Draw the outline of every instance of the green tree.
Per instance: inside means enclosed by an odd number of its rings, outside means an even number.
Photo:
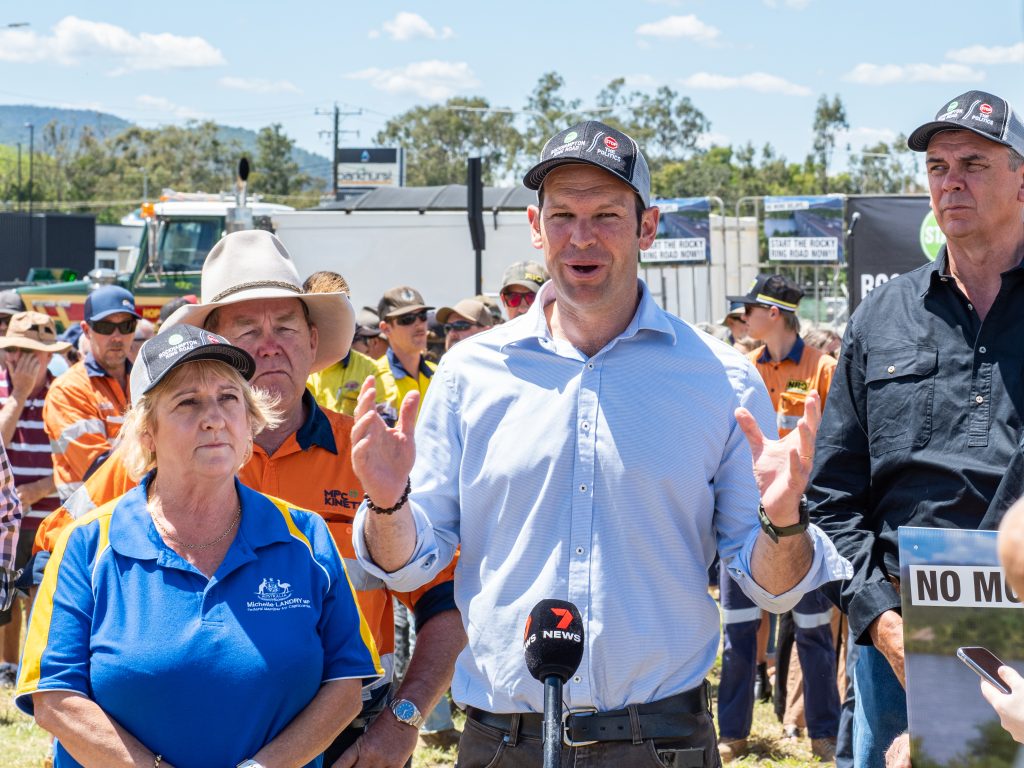
[[[557,72],[551,71],[541,75],[528,98],[524,110],[528,115],[524,146],[527,165],[531,164],[535,158],[539,156],[545,141],[556,133],[575,123],[580,116],[579,109],[582,102],[578,99],[567,99],[562,93],[564,79]]]
[[[909,193],[923,191],[916,178],[917,165],[915,155],[906,145],[906,137],[900,134],[891,144],[881,141],[871,146],[866,146],[858,153],[851,153],[850,174],[857,192],[866,194],[901,193]]]
[[[814,136],[813,147],[820,183],[820,191],[827,194],[830,190],[828,172],[834,151],[838,132],[849,128],[844,106],[839,96],[835,95],[830,103],[828,96],[823,94],[820,98],[816,107],[813,126]]]
[[[388,121],[375,138],[377,145],[403,146],[406,152],[406,181],[409,186],[428,186],[450,184],[464,184],[466,180],[466,161],[471,156],[481,156],[484,183],[492,184],[512,171],[523,139],[514,125],[515,114],[510,111],[492,110],[488,101],[481,97],[457,97],[448,100],[444,105],[418,106]]]
[[[280,123],[275,123],[261,129],[257,137],[257,148],[254,167],[251,179],[251,189],[264,194],[288,196],[301,192],[312,183],[311,176],[300,172],[299,164],[291,157],[295,142],[285,134]]]

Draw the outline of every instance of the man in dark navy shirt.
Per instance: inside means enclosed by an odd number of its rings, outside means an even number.
[[[902,620],[899,609],[897,528],[902,525],[957,528],[994,527],[1014,493],[996,492],[1020,442],[1024,420],[1024,269],[1024,125],[1005,99],[972,90],[944,104],[935,119],[914,130],[907,143],[912,150],[925,152],[932,210],[948,242],[934,262],[873,290],[850,320],[816,447],[816,462],[809,493],[813,518],[855,567],[854,579],[844,583],[839,603],[849,616],[851,634],[863,647],[856,669],[855,766],[882,766],[885,750],[906,727]]]

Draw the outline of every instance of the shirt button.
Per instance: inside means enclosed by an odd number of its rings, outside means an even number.
[[[583,421],[581,426],[584,431],[590,430],[589,429],[589,423],[585,421]]]
[[[578,546],[575,551],[577,555],[583,555],[584,553],[584,548],[580,546]]]
[[[581,677],[578,675],[577,675],[573,677],[573,682],[578,683],[582,682],[581,681]]]
[[[979,346],[979,351],[981,354],[985,354],[987,351],[987,350],[985,346],[981,346],[980,348]]]
[[[890,375],[891,374],[895,373],[896,369],[894,365],[890,365],[889,367],[888,365],[887,371]]]
[[[593,363],[588,363],[587,367],[589,368],[587,369],[593,369],[594,367]]]
[[[973,310],[974,309],[973,304],[969,303],[968,302],[968,306],[967,304],[969,310]]]
[[[975,402],[980,405],[984,402],[984,400],[983,396],[979,395],[978,394],[975,398]]]
[[[587,489],[587,487],[585,484],[581,484],[580,487],[580,492],[582,493],[586,493]]]
[[[941,282],[948,282],[948,278],[946,277],[942,277],[940,278]]]

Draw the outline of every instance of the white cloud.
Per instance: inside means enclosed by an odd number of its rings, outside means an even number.
[[[873,146],[881,142],[892,144],[897,135],[897,131],[887,128],[876,128],[861,126],[838,132],[836,136],[836,145],[840,147],[849,146],[854,152],[868,146]]]
[[[860,63],[844,76],[844,80],[855,83],[871,85],[885,85],[899,83],[938,82],[976,82],[984,79],[984,73],[963,64],[953,63],[945,63],[937,65],[919,63],[915,64],[899,65],[892,64],[884,65]]]
[[[162,113],[169,115],[177,119],[183,120],[194,119],[199,119],[204,116],[193,108],[176,104],[164,97],[145,94],[141,94],[134,99],[138,105],[144,110]]]
[[[725,134],[717,132],[708,132],[700,135],[696,142],[698,148],[705,150],[709,149],[714,146],[724,147],[729,146],[730,142],[729,136]]]
[[[948,51],[946,55],[946,59],[963,64],[1003,64],[1024,63],[1024,42],[1009,46],[990,46],[976,45]]]
[[[438,30],[419,14],[404,11],[396,14],[393,19],[383,22],[381,30],[373,29],[368,35],[372,38],[379,38],[382,32],[387,35],[393,40],[400,42],[406,42],[418,38],[434,40],[449,39],[454,37],[454,32],[451,28],[446,26]]]
[[[379,90],[394,94],[411,94],[421,98],[436,100],[445,99],[461,91],[478,86],[480,83],[466,62],[429,61],[417,62],[401,67],[386,69],[373,67],[346,75],[347,79],[364,80]]]
[[[208,67],[226,64],[223,54],[203,38],[195,36],[187,37],[166,33],[132,33],[122,27],[107,23],[90,21],[67,15],[54,26],[50,35],[41,35],[30,29],[21,28],[0,30],[0,61],[31,63],[48,61],[74,67],[84,58],[100,58],[109,60],[114,66],[110,74],[123,74],[129,71]]]
[[[223,87],[231,89],[263,94],[278,93],[301,93],[300,89],[288,80],[271,80],[256,78],[244,78],[227,76],[219,79],[218,83]]]
[[[698,19],[694,14],[683,16],[670,16],[655,22],[640,25],[635,29],[636,34],[641,36],[668,39],[686,38],[699,42],[708,43],[714,41],[720,33],[717,28],[706,24]]]
[[[688,88],[721,90],[730,89],[750,90],[762,93],[771,93],[794,96],[807,96],[811,94],[811,89],[805,86],[793,83],[777,76],[761,72],[755,72],[738,76],[729,76],[703,72],[699,72],[679,81]]]

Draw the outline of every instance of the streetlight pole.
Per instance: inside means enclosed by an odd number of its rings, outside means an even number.
[[[22,143],[18,141],[17,146],[17,208],[19,212],[22,210],[22,196],[23,192],[22,187]]]
[[[30,216],[33,212],[33,199],[34,191],[33,187],[34,173],[34,125],[31,123],[25,123],[25,127],[29,129],[30,136],[29,147],[29,180],[28,184],[29,200],[29,210]]]

